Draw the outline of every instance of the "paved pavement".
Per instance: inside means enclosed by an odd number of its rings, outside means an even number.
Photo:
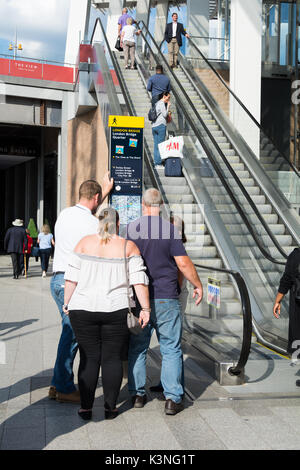
[[[12,280],[10,258],[6,256],[0,256],[0,363],[0,381],[0,449],[65,450],[173,450],[177,451],[202,450],[242,450],[300,449],[300,390],[295,385],[299,368],[292,368],[288,360],[255,349],[246,371],[247,382],[244,386],[222,387],[203,370],[186,357],[186,379],[188,387],[193,391],[194,401],[187,397],[185,410],[176,416],[164,416],[164,403],[157,394],[149,394],[149,400],[143,410],[131,409],[125,379],[122,386],[119,403],[120,413],[116,420],[104,421],[101,377],[99,381],[92,422],[83,422],[77,415],[78,405],[56,403],[47,398],[60,330],[60,318],[49,291],[50,277],[42,279],[39,264],[31,260],[31,267],[27,279]],[[148,367],[148,385],[156,383],[159,375],[157,364],[149,356]],[[78,367],[78,357],[75,364],[75,375]]]

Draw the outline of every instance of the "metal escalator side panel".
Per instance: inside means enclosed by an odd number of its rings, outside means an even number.
[[[244,139],[234,126],[226,114],[221,108],[199,77],[193,72],[193,68],[181,54],[181,59],[182,67],[185,72],[187,77],[193,82],[194,87],[221,129],[236,152],[244,163],[254,179],[268,199],[279,216],[283,221],[298,245],[300,245],[300,241],[299,218],[292,207],[291,203],[287,200],[283,193],[276,187],[252,150]]]

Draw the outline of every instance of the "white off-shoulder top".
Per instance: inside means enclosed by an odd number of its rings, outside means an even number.
[[[77,285],[69,302],[69,310],[85,310],[95,312],[111,312],[128,307],[127,285],[126,280],[124,258],[106,258],[76,253],[72,253],[69,258],[67,268],[65,272],[65,280],[76,282]],[[127,266],[130,286],[140,284],[148,285],[149,281],[145,272],[146,268],[143,261],[142,256],[135,255],[127,258]],[[130,301],[131,307],[135,307],[132,288],[130,287]]]

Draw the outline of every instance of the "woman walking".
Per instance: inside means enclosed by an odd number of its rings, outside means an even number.
[[[45,224],[44,224],[38,236],[37,242],[39,246],[40,252],[41,263],[42,273],[42,277],[45,278],[47,273],[49,264],[49,260],[51,253],[51,249],[52,245],[54,246],[55,244],[52,233],[50,233],[50,229],[49,225]]]
[[[141,30],[136,30],[136,28],[133,24],[133,20],[130,16],[125,23],[127,23],[123,28],[121,34],[121,47],[123,47],[124,53],[125,65],[125,69],[129,69],[128,61],[130,54],[131,69],[134,70],[135,59],[135,55],[136,41],[135,36],[140,34]]]
[[[105,419],[114,419],[118,413],[116,405],[123,377],[123,368],[122,364],[124,353],[128,347],[129,331],[127,325],[128,302],[126,273],[125,268],[125,255],[127,259],[129,282],[134,288],[141,307],[139,319],[142,328],[147,325],[150,315],[150,305],[148,289],[148,279],[145,273],[145,267],[139,251],[135,244],[118,236],[119,222],[118,214],[113,208],[107,208],[101,211],[99,218],[99,230],[97,234],[85,237],[79,242],[70,258],[67,270],[65,274],[65,293],[63,311],[70,316],[70,321],[79,345],[80,359],[78,374],[78,382],[81,400],[81,408],[78,412],[79,416],[86,420],[91,419],[100,366],[101,364]],[[134,308],[133,293],[130,287],[130,303]]]

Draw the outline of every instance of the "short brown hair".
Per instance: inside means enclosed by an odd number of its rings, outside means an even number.
[[[89,200],[90,200],[97,194],[99,194],[99,199],[103,198],[102,197],[102,190],[100,185],[97,181],[93,180],[88,180],[83,182],[80,186],[79,191],[79,199],[83,198]]]

